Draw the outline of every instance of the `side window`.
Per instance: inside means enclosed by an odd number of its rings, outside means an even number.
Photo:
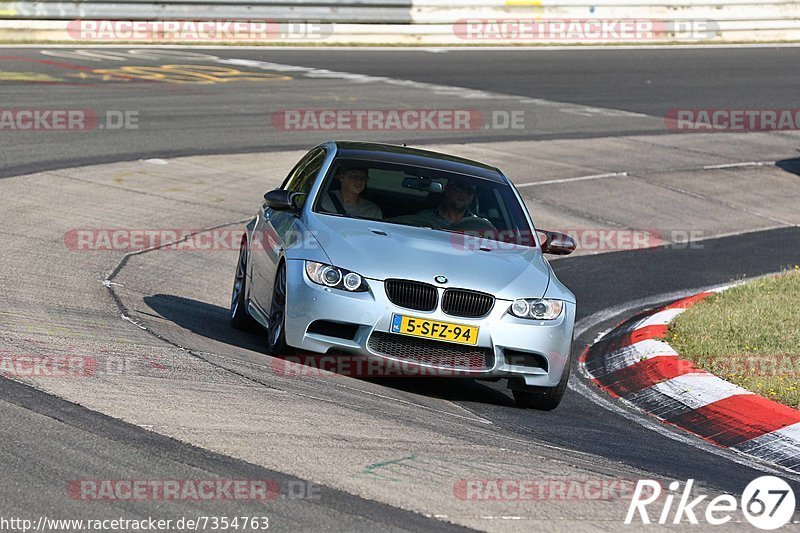
[[[290,172],[282,184],[280,188],[287,190],[295,190],[294,183],[301,174],[313,159],[321,153],[324,155],[324,149],[316,149],[306,154],[295,166]]]
[[[319,149],[313,151],[306,155],[292,171],[285,182],[282,188],[295,192],[304,194],[303,198],[299,198],[297,203],[299,207],[303,206],[326,157],[326,153],[324,149]]]

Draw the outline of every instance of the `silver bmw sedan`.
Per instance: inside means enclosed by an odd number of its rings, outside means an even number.
[[[327,141],[311,150],[293,168],[280,188],[267,192],[260,210],[247,226],[241,244],[231,301],[231,323],[238,328],[262,327],[266,332],[270,355],[323,354],[332,361],[354,358],[367,362],[374,376],[387,369],[403,374],[491,380],[506,379],[518,406],[550,410],[560,403],[568,381],[576,306],[575,297],[557,278],[542,253],[569,254],[576,246],[571,237],[555,232],[536,229],[516,188],[498,168],[458,157],[402,146],[372,143]]]

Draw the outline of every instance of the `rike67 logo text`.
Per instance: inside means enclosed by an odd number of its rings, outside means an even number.
[[[689,523],[697,526],[703,518],[709,525],[722,525],[731,521],[739,508],[747,521],[758,529],[769,530],[777,529],[790,522],[795,512],[795,496],[791,486],[785,481],[775,476],[762,476],[750,482],[744,490],[740,500],[729,494],[720,495],[706,502],[707,495],[694,496],[692,492],[694,480],[690,478],[681,489],[679,481],[671,482],[665,495],[660,483],[653,480],[638,480],[625,520],[625,524],[631,524],[637,516],[641,523],[676,524]],[[659,511],[654,504],[663,499],[663,506]],[[704,513],[699,508],[705,503]]]

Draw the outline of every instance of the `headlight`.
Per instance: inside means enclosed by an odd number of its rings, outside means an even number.
[[[356,273],[330,265],[309,261],[305,261],[305,268],[308,278],[314,283],[328,287],[335,288],[352,292],[364,292],[368,290],[368,287],[362,276]]]
[[[342,278],[342,273],[336,268],[332,266],[324,266],[319,272],[319,276],[321,279],[323,284],[330,287],[335,287],[341,282]]]
[[[509,310],[512,315],[523,318],[538,320],[552,320],[559,317],[563,309],[563,301],[548,299],[516,299]]]
[[[343,282],[344,286],[347,290],[354,291],[358,289],[363,283],[363,278],[358,274],[353,272],[349,272],[344,278]]]

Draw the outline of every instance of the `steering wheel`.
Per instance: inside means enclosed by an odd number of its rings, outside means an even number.
[[[467,217],[448,227],[449,230],[464,231],[495,231],[496,229],[494,225],[486,219],[479,217]]]

